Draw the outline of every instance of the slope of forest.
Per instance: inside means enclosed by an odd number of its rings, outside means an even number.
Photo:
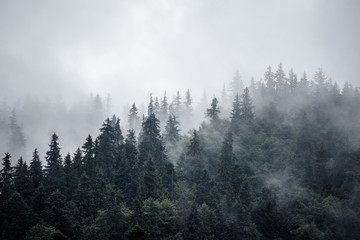
[[[72,154],[62,155],[57,134],[53,132],[43,165],[36,148],[31,159],[19,159],[16,165],[12,166],[9,152],[3,155],[0,185],[0,239],[230,239],[360,239],[360,121],[360,90],[346,83],[342,89],[324,75],[321,69],[315,73],[313,80],[308,80],[306,73],[299,79],[292,69],[287,75],[280,64],[275,72],[269,67],[265,73],[263,81],[254,82],[246,89],[238,73],[234,76],[230,95],[225,89],[219,101],[214,97],[205,109],[199,111],[207,118],[198,128],[194,129],[194,116],[200,112],[193,109],[190,91],[182,102],[179,93],[169,105],[166,96],[160,100],[151,97],[146,116],[140,117],[135,103],[129,111],[128,119],[129,131],[120,128],[120,119],[114,116],[103,121],[98,137],[88,136],[82,146]],[[180,131],[181,125],[186,130]]]

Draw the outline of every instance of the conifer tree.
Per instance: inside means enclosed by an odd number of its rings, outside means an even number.
[[[266,86],[268,89],[272,89],[272,90],[276,88],[275,75],[272,71],[271,67],[270,65],[265,73],[265,82]]]
[[[48,152],[47,150],[46,157],[47,165],[45,169],[46,169],[46,173],[48,174],[52,167],[58,164],[61,164],[62,161],[60,153],[60,149],[58,141],[58,136],[55,134],[57,133],[53,133],[51,137],[51,141],[49,146],[50,148]]]
[[[134,102],[133,104],[130,110],[129,109],[128,120],[129,128],[132,129],[133,129],[137,132],[138,132],[140,123],[140,117],[138,115],[138,110]]]
[[[24,199],[29,200],[30,200],[31,193],[32,187],[29,171],[29,169],[26,163],[23,160],[21,156],[18,161],[16,167],[15,165],[14,180],[15,189]]]
[[[32,189],[36,190],[35,191],[42,185],[43,181],[42,162],[41,162],[38,154],[38,150],[35,148],[33,155],[33,157],[30,163],[30,168],[29,170],[32,183]]]
[[[94,158],[94,143],[92,139],[91,135],[88,135],[87,139],[86,137],[86,142],[83,144],[82,149],[84,155],[83,156],[83,165],[85,169],[86,174],[90,177],[94,177],[95,176],[96,168],[96,164]]]
[[[220,111],[217,105],[218,105],[218,100],[214,97],[212,100],[211,107],[206,110],[206,116],[210,118],[212,122],[213,121],[214,122],[219,120],[219,115]]]
[[[154,108],[154,112],[156,117],[159,118],[160,108],[160,104],[157,96],[155,99]]]
[[[184,113],[182,116],[182,124],[185,129],[188,129],[192,128],[192,123],[193,111],[192,102],[193,102],[190,91],[188,90],[187,89],[185,96],[184,107]]]
[[[236,71],[235,75],[231,83],[231,89],[233,98],[236,94],[237,94],[241,93],[243,90],[244,85],[240,75],[239,72],[240,71]]]
[[[8,147],[12,153],[16,153],[24,149],[25,147],[25,143],[26,143],[24,135],[20,126],[18,125],[17,120],[15,109],[13,109],[13,110],[10,117],[10,134],[9,143]]]
[[[153,102],[152,93],[150,95],[150,101],[148,106],[147,115],[149,116],[154,113],[154,106]]]
[[[167,101],[166,93],[165,91],[163,99],[161,101],[159,116],[160,123],[161,129],[164,129],[165,124],[168,118],[169,112],[168,113],[169,107],[169,105]]]
[[[11,156],[8,152],[4,154],[6,155],[5,156],[2,160],[4,161],[2,163],[3,167],[1,171],[1,175],[0,183],[1,191],[3,191],[4,187],[8,187],[12,184],[13,178],[13,167],[11,167],[11,161],[10,163]]]
[[[50,147],[49,151],[47,151],[46,156],[47,165],[45,166],[45,170],[46,182],[45,189],[48,194],[50,194],[57,189],[62,192],[66,191],[64,190],[65,185],[65,176],[63,167],[62,163],[62,159],[60,153],[60,149],[58,141],[58,136],[54,133],[53,133],[49,147]]]
[[[282,64],[281,62],[278,66],[278,68],[275,74],[275,87],[277,90],[281,90],[285,89],[286,84],[286,80],[285,76],[286,76],[283,69]]]
[[[116,158],[119,151],[118,147],[119,136],[116,137],[114,126],[115,123],[109,119],[106,119],[101,129],[100,128],[101,133],[97,139],[99,144],[96,147],[96,152],[95,159],[97,166],[97,172],[101,168],[105,175],[108,181],[112,181],[114,176],[116,163]]]
[[[238,94],[236,94],[235,99],[234,97],[232,112],[230,113],[231,115],[231,117],[230,117],[232,121],[237,121],[241,119],[241,104],[240,99]]]
[[[245,88],[244,92],[242,95],[242,97],[240,107],[240,111],[241,115],[240,116],[242,120],[252,120],[254,117],[253,109],[252,100],[250,97],[249,90],[248,88]]]
[[[232,133],[230,130],[225,136],[222,147],[221,152],[220,160],[219,173],[219,177],[222,182],[223,186],[227,188],[231,185],[230,182],[232,180],[233,176],[232,177],[235,164],[233,152],[233,138]]]
[[[179,126],[179,122],[177,121],[176,116],[172,115],[170,115],[166,125],[165,130],[164,137],[165,141],[169,141],[171,142],[178,141],[180,137],[180,133],[179,135],[180,129],[177,127]]]

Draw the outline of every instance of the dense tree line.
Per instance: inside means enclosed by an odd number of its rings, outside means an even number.
[[[326,77],[320,68],[312,80],[308,80],[305,73],[299,81],[293,70],[285,74],[281,63],[275,73],[269,66],[264,76],[264,81],[253,82],[248,88],[244,88],[240,75],[237,71],[229,92],[224,89],[220,102],[214,97],[202,113],[207,118],[198,129],[192,129],[187,135],[180,132],[180,125],[191,122],[193,112],[192,99],[189,90],[182,101],[179,92],[170,104],[165,93],[163,98],[150,98],[146,116],[139,116],[137,107],[134,103],[129,111],[128,123],[130,128],[125,134],[116,115],[105,120],[97,137],[88,136],[83,145],[72,154],[62,155],[58,136],[53,132],[43,164],[36,148],[29,164],[21,157],[15,166],[11,165],[9,152],[4,154],[0,179],[0,239],[360,239],[360,209],[359,191],[360,169],[359,112],[360,95],[359,90],[346,83],[341,91],[338,85]]]

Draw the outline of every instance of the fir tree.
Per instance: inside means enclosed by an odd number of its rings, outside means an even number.
[[[233,102],[233,106],[231,114],[231,117],[230,117],[232,121],[237,121],[241,119],[241,104],[240,99],[238,94],[236,94],[236,95]]]
[[[252,100],[250,97],[248,88],[245,88],[243,95],[242,93],[242,98],[240,106],[240,111],[241,115],[240,116],[242,120],[252,120],[254,117],[253,108],[254,108],[252,104]]]
[[[265,73],[265,83],[267,88],[270,89],[274,89],[276,88],[275,75],[272,71],[271,67],[270,65]]]
[[[2,192],[5,186],[9,187],[13,180],[13,167],[11,167],[11,161],[10,163],[11,156],[8,152],[6,154],[5,152],[5,157],[1,160],[3,160],[2,166],[3,164],[3,168],[1,171],[1,177],[0,182],[1,190]]]
[[[148,106],[147,115],[149,116],[153,114],[154,112],[154,106],[153,101],[152,94],[150,94],[150,101]]]
[[[220,111],[217,105],[218,105],[218,100],[214,97],[212,100],[211,107],[206,110],[206,116],[210,118],[212,122],[213,121],[214,122],[219,120],[219,115]]]
[[[179,126],[179,122],[177,121],[176,116],[172,115],[170,115],[166,125],[165,130],[164,137],[165,141],[169,141],[171,142],[178,141],[180,137],[180,133],[179,135],[180,129],[177,127]]]
[[[167,101],[166,93],[165,91],[163,99],[161,101],[160,111],[159,114],[159,118],[161,125],[161,129],[163,129],[168,118],[169,112],[168,114],[169,105]]]
[[[243,91],[243,89],[244,85],[240,75],[239,72],[240,71],[236,71],[235,75],[231,83],[231,86],[232,96],[236,96],[234,95],[238,94]]]
[[[95,176],[96,168],[96,164],[94,158],[94,143],[92,139],[91,135],[88,135],[87,139],[86,137],[86,142],[83,144],[82,149],[84,155],[83,158],[83,165],[85,169],[86,174],[91,177],[93,177]]]
[[[30,163],[30,168],[29,170],[32,183],[33,189],[36,190],[41,186],[43,182],[42,163],[40,160],[38,153],[38,150],[35,148],[33,155],[33,157]]]
[[[138,115],[138,110],[134,102],[133,104],[130,110],[129,109],[128,120],[129,128],[132,129],[133,129],[137,132],[139,129],[140,121],[140,117]]]

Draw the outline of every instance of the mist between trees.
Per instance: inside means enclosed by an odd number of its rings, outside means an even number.
[[[287,74],[280,63],[275,71],[269,66],[262,81],[252,80],[250,86],[245,86],[238,71],[228,86],[224,85],[221,92],[211,97],[204,93],[195,107],[190,90],[171,97],[165,92],[161,97],[150,94],[147,106],[134,103],[126,108],[124,113],[113,115],[111,96],[104,98],[94,95],[67,108],[60,102],[51,102],[29,97],[19,104],[10,107],[4,100],[0,110],[0,150],[5,153],[1,175],[1,235],[3,239],[33,239],[39,236],[79,239],[307,239],[360,239],[359,223],[360,137],[360,94],[358,88],[346,83],[341,87],[325,75],[320,68],[311,78],[305,73],[299,76],[291,70]],[[72,155],[60,150],[76,149]]]

